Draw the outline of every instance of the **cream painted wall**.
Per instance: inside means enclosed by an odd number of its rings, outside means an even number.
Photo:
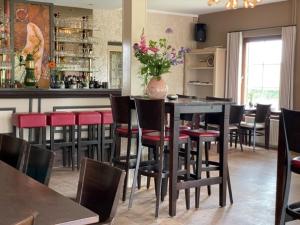
[[[191,17],[173,15],[154,13],[148,13],[147,24],[146,30],[148,39],[158,39],[162,37],[166,37],[171,45],[177,49],[182,46],[192,48],[196,48],[196,43],[193,39],[193,22],[195,18]],[[122,42],[122,10],[113,10],[95,9],[93,12],[93,17],[95,21],[100,27],[100,31],[95,31],[95,37],[99,38],[100,44],[95,46],[95,52],[98,58],[94,63],[99,70],[96,74],[97,78],[104,81],[104,80],[108,79],[108,72],[107,43],[110,41]],[[183,93],[183,65],[180,65],[173,68],[170,74],[163,75],[169,87],[169,93]],[[172,28],[174,34],[166,34],[165,31],[168,28]]]
[[[95,45],[94,50],[95,53],[98,58],[95,60],[94,64],[99,72],[96,72],[95,75],[99,80],[104,81],[108,81],[108,42],[112,41],[113,42],[122,42],[122,10],[115,10],[95,9],[93,12],[94,23],[101,29],[94,31],[94,36],[99,39],[99,44]]]
[[[147,29],[148,39],[158,39],[162,37],[167,37],[168,43],[177,49],[181,47],[195,48],[197,43],[193,40],[194,38],[194,18],[192,17],[181,16],[164,14],[154,13],[148,13]],[[184,71],[184,65],[177,65],[171,69],[171,71],[169,74],[165,74],[163,77],[167,83],[169,89],[168,93],[181,94],[183,93]],[[166,34],[165,29],[170,28],[173,30],[173,34]]]

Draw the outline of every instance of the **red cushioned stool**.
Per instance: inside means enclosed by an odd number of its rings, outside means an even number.
[[[81,161],[81,154],[83,150],[82,147],[84,146],[88,146],[88,155],[90,158],[94,158],[94,147],[95,145],[97,149],[96,154],[97,152],[97,160],[102,160],[101,147],[101,125],[102,121],[101,118],[102,118],[100,113],[96,112],[77,112],[76,114],[77,136],[77,166],[79,169],[79,164]],[[88,126],[88,134],[86,139],[82,138],[83,129],[81,128],[84,126]]]
[[[14,128],[15,132],[15,136],[17,136],[16,129],[17,127],[19,130],[19,138],[24,139],[24,129],[29,129],[28,141],[35,145],[39,145],[44,146],[46,145],[46,115],[42,113],[16,113],[12,115],[12,124]],[[32,130],[36,131],[34,140],[32,140]]]
[[[71,112],[53,112],[47,114],[47,125],[50,126],[50,147],[51,151],[53,151],[59,148],[63,150],[63,166],[66,166],[66,149],[68,149],[68,156],[69,165],[71,160],[72,170],[74,170],[74,157],[76,140],[75,137],[75,114]],[[57,128],[62,126],[63,130],[63,138],[61,139],[55,139],[56,128]]]
[[[110,110],[100,110],[102,111],[98,111],[101,115],[102,120],[101,125],[101,161],[105,162],[109,162],[111,157],[112,147],[114,146],[113,143],[113,118],[112,111]],[[105,132],[108,130],[110,132]]]

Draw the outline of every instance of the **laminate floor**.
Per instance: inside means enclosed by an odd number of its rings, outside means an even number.
[[[233,192],[234,204],[230,205],[229,199],[226,207],[222,208],[218,207],[218,185],[212,186],[212,195],[208,198],[206,186],[201,189],[201,200],[199,209],[195,209],[194,204],[194,190],[191,191],[191,209],[186,211],[185,204],[184,190],[181,192],[177,203],[177,215],[172,218],[168,216],[168,197],[161,205],[160,212],[158,220],[154,218],[155,199],[154,192],[154,185],[153,180],[148,191],[144,185],[135,195],[133,207],[128,211],[128,199],[125,203],[121,202],[119,206],[117,216],[114,222],[115,225],[200,225],[274,225],[276,181],[276,163],[277,151],[273,150],[257,149],[255,153],[249,148],[245,147],[244,152],[234,149],[229,150],[229,166]],[[79,173],[64,169],[54,169],[50,183],[50,187],[62,194],[69,197],[74,197],[76,194]],[[294,200],[300,200],[300,176],[293,175],[292,180],[292,185],[290,198]],[[217,152],[213,149],[210,153],[212,159],[218,157]],[[300,222],[291,222],[290,225],[300,224]]]

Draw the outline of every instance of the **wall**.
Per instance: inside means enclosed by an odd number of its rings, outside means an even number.
[[[197,43],[193,40],[194,38],[194,18],[192,17],[181,16],[164,14],[152,13],[148,13],[147,29],[148,39],[152,39],[156,40],[163,37],[167,38],[169,44],[178,49],[182,47],[195,48]],[[183,65],[177,65],[171,69],[170,73],[163,75],[163,77],[167,83],[169,89],[168,93],[181,94],[183,93],[184,74]],[[167,28],[171,28],[174,33],[168,34],[165,32]]]
[[[162,37],[166,37],[171,45],[177,49],[182,46],[192,48],[196,48],[196,43],[193,39],[193,22],[194,18],[190,17],[164,14],[152,13],[148,13],[146,32],[147,30],[147,39],[158,39]],[[98,58],[95,63],[96,66],[99,71],[97,74],[97,78],[101,80],[106,80],[108,72],[107,43],[110,42],[122,42],[122,10],[111,10],[95,9],[93,12],[93,16],[96,24],[100,27],[100,30],[94,32],[95,36],[100,39],[100,44],[95,46],[95,52]],[[165,75],[164,77],[169,87],[169,93],[183,93],[183,65],[178,65],[172,69],[171,73]],[[173,32],[172,34],[166,34],[165,31],[168,28],[172,28]]]
[[[199,22],[208,24],[207,42],[198,44],[199,48],[210,46],[226,46],[226,36],[227,32],[251,29],[266,28],[271,27],[293,25],[291,24],[300,25],[300,6],[299,1],[295,7],[295,2],[292,0],[258,6],[253,9],[247,9],[229,10],[221,12],[208,14],[199,16]],[[294,105],[295,109],[300,109],[300,89],[296,87],[300,87],[300,64],[296,62],[300,59],[300,27],[297,25],[297,36],[296,51],[295,66],[294,89]],[[296,15],[294,20],[292,15]]]

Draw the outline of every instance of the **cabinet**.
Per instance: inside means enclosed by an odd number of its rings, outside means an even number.
[[[205,98],[206,96],[223,97],[225,96],[225,78],[226,56],[226,49],[222,48],[207,48],[203,49],[194,49],[185,55],[184,76],[184,94],[191,96],[196,96],[200,98]]]

